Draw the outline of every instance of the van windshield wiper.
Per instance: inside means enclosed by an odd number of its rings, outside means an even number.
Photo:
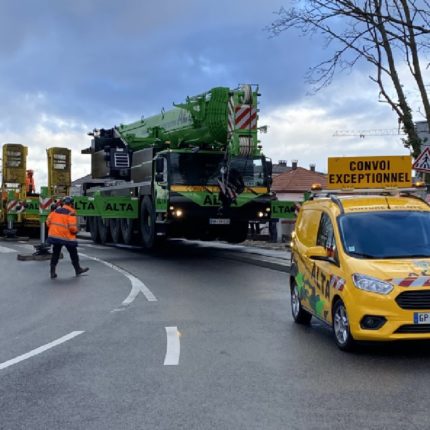
[[[382,258],[380,257],[376,257],[376,256],[363,253],[358,252],[354,252],[350,251],[349,254],[352,256],[360,257],[365,258],[371,259]]]
[[[384,256],[384,258],[389,259],[404,258],[402,259],[417,258],[430,258],[430,254],[412,254],[410,255],[400,255],[388,256]]]

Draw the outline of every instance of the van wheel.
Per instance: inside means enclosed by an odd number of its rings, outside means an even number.
[[[150,197],[146,195],[141,202],[140,221],[141,238],[143,245],[146,249],[151,249],[154,247],[156,235],[155,230],[155,213],[154,206]]]
[[[121,243],[121,231],[120,220],[118,219],[110,219],[110,232],[112,239],[115,244]]]
[[[296,323],[306,325],[310,324],[312,318],[312,314],[303,309],[299,296],[298,289],[296,283],[292,280],[293,284],[291,290],[291,306],[292,314],[293,318]]]
[[[350,351],[354,348],[355,342],[350,332],[349,321],[347,311],[343,301],[339,299],[335,304],[333,310],[333,330],[336,343],[339,348],[344,351]]]

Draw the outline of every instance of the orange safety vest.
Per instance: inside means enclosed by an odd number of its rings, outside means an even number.
[[[70,206],[64,205],[59,207],[49,214],[46,221],[48,228],[48,238],[47,242],[51,244],[60,244],[77,246],[76,234],[79,231],[77,223],[76,211]]]
[[[28,176],[26,178],[26,189],[27,193],[35,193],[35,185],[34,178],[31,176],[32,177]]]

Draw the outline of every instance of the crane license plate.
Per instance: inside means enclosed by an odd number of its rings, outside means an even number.
[[[421,313],[415,312],[414,315],[414,324],[430,324],[430,314],[429,312]]]
[[[230,223],[230,219],[226,218],[210,218],[209,220],[209,224],[214,225],[229,225]]]

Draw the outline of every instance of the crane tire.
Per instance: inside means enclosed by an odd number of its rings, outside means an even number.
[[[145,196],[141,202],[140,219],[140,226],[141,238],[144,248],[148,249],[152,249],[155,244],[156,235],[155,226],[155,211],[154,206],[152,200],[149,196]]]
[[[120,220],[118,219],[111,219],[109,224],[110,226],[110,234],[112,238],[112,240],[115,244],[120,243],[122,242],[122,238]]]
[[[132,244],[133,240],[134,228],[134,220],[129,218],[123,218],[119,220],[121,233],[124,244],[128,245]]]
[[[109,241],[110,237],[110,220],[108,219],[104,219],[101,217],[97,217],[97,226],[99,234],[100,239],[100,243],[104,245],[105,244]]]
[[[100,243],[100,238],[98,230],[98,226],[97,217],[88,217],[87,220],[91,237],[92,241],[95,243]]]

